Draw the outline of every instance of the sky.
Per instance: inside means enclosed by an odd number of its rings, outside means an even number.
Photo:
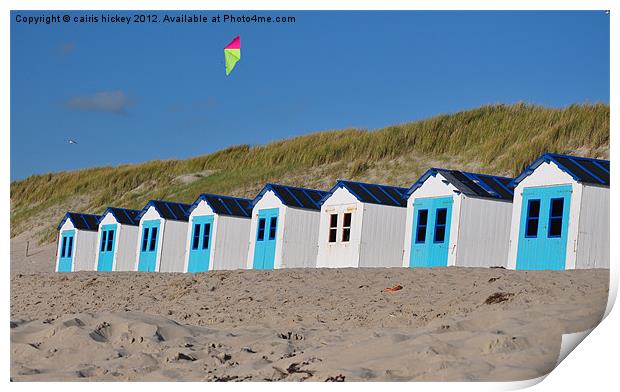
[[[574,103],[610,102],[610,17],[602,11],[498,12],[427,12],[423,11],[373,12],[239,12],[207,11],[195,13],[209,17],[220,15],[295,16],[295,23],[67,23],[35,24],[17,23],[17,16],[65,15],[61,12],[11,12],[11,181],[22,179],[29,175],[158,159],[177,159],[206,154],[232,145],[245,144],[255,145],[321,130],[357,127],[372,129],[491,104],[525,102],[559,108]],[[241,38],[241,58],[230,76],[225,75],[223,48],[238,34]],[[65,13],[73,17],[104,14],[130,16],[136,12],[78,11]],[[171,15],[192,14],[187,12],[140,12],[144,14]]]

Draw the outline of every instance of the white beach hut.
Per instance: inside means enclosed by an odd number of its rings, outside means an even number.
[[[348,267],[402,267],[402,246],[405,234],[406,202],[403,196],[408,189],[390,186],[338,180],[336,184],[321,201],[321,208],[318,243],[317,267],[341,268]]]
[[[513,191],[509,184],[512,179],[508,178],[451,170],[431,168],[407,191],[407,217],[402,266],[409,267],[458,266],[477,267],[506,266],[508,251]]]
[[[610,161],[547,153],[541,156],[513,180],[515,191],[513,206],[508,268],[513,269],[539,270],[544,269],[557,270],[587,268],[609,268],[610,262]]]
[[[184,272],[185,256],[189,210],[192,205],[167,201],[150,200],[137,216],[140,221],[139,228],[140,237],[137,245],[136,256],[136,270],[143,272]]]
[[[315,267],[316,263],[318,232],[320,216],[319,200],[328,192],[273,184],[267,184],[252,202],[252,217],[250,231],[250,240],[247,261],[247,268],[260,269]]]
[[[249,243],[249,237],[252,211],[251,206],[251,200],[226,196],[207,194],[201,194],[191,206],[187,234],[186,249],[185,272],[202,272],[212,270],[226,270],[246,268]]]
[[[84,271],[91,271],[95,270],[98,224],[98,220],[100,216],[89,214],[71,212],[67,212],[57,227],[59,231],[56,264],[56,271],[61,272]]]
[[[99,220],[98,247],[96,269],[98,271],[135,271],[136,249],[136,244],[138,240],[139,210],[109,207],[104,211]]]

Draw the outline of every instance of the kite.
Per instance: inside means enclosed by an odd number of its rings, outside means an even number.
[[[240,59],[241,56],[240,51],[240,36],[236,36],[224,49],[225,60],[226,74],[227,76],[231,73],[236,64]]]

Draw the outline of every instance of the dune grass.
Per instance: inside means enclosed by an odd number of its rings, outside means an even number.
[[[255,189],[262,183],[309,172],[325,165],[335,164],[350,168],[335,177],[359,177],[377,162],[393,160],[414,154],[427,157],[447,157],[466,166],[472,162],[486,172],[492,174],[515,175],[542,152],[577,153],[591,156],[608,157],[610,112],[607,104],[570,105],[564,108],[548,108],[520,103],[512,105],[493,105],[371,131],[360,129],[351,129],[320,132],[259,146],[237,145],[206,155],[184,160],[151,161],[140,164],[93,168],[76,171],[36,175],[11,183],[11,236],[16,235],[23,231],[23,222],[34,218],[43,212],[62,203],[68,203],[78,196],[88,196],[88,204],[79,206],[87,212],[99,213],[109,205],[131,208],[141,208],[147,200],[154,198],[192,202],[199,192],[207,192],[247,196],[248,188]],[[191,182],[179,181],[179,176],[208,172],[208,176],[199,175]],[[306,179],[290,185],[308,186]]]

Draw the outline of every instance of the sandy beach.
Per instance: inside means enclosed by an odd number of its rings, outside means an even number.
[[[14,381],[55,380],[101,380],[290,381],[521,380],[542,376],[554,368],[558,356],[562,334],[581,331],[595,326],[601,318],[607,301],[609,270],[592,270],[532,272],[453,267],[426,269],[322,269],[259,271],[226,271],[198,274],[100,273],[81,272],[68,274],[13,272],[11,278],[11,376]],[[397,292],[381,291],[398,284],[403,288]]]

